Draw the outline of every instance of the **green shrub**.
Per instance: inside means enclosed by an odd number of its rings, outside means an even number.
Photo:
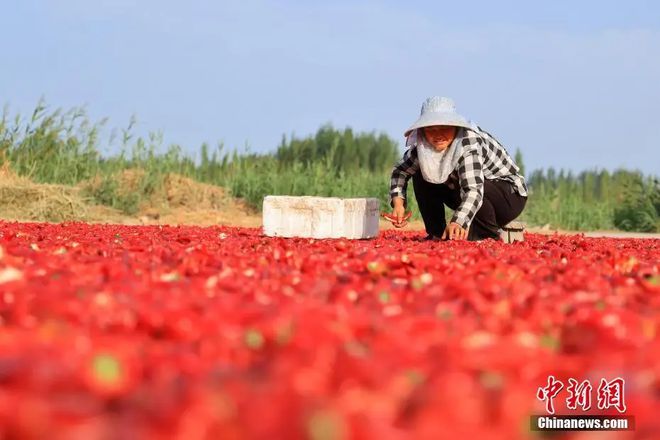
[[[660,215],[660,207],[658,201],[660,198],[657,183],[653,185],[645,185],[643,180],[641,178],[630,181],[625,188],[623,201],[620,205],[614,212],[614,223],[617,228],[628,231],[655,232],[658,230],[658,219]]]

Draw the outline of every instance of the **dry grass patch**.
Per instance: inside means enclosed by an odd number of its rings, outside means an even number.
[[[56,222],[85,219],[88,213],[88,202],[77,188],[65,185],[45,184],[37,184],[26,178],[16,175],[10,168],[6,161],[0,168],[0,217],[7,219],[23,221],[43,221]]]
[[[57,222],[76,221],[139,224],[188,224],[207,225],[228,224],[258,227],[261,220],[260,215],[241,201],[232,198],[220,187],[195,181],[182,175],[171,174],[155,179],[139,169],[128,169],[111,176],[98,176],[74,186],[36,183],[25,177],[18,176],[6,161],[0,168],[0,218],[8,220]]]

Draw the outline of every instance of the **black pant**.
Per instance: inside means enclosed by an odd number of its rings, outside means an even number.
[[[485,180],[483,204],[477,212],[469,228],[468,237],[470,241],[480,240],[488,238],[499,239],[498,230],[519,216],[525,206],[527,198],[518,194],[511,183],[503,180]],[[433,184],[424,180],[420,171],[413,175],[413,186],[417,202],[428,234],[440,237],[446,228],[445,211],[445,205],[453,210],[457,210],[461,202],[460,188],[452,189],[444,184]]]

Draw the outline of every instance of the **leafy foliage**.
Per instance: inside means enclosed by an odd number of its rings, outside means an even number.
[[[657,181],[647,184],[639,177],[628,182],[624,190],[625,196],[622,203],[614,210],[614,223],[617,228],[628,231],[654,232],[660,229],[660,225],[658,220],[660,217],[660,188]]]
[[[563,170],[557,171],[551,167],[547,171],[539,170],[533,172],[528,181],[531,189],[529,208],[525,213],[526,218],[533,224],[548,224],[576,230],[617,228],[630,231],[657,232],[660,213],[653,201],[660,198],[657,177],[644,177],[640,172],[623,170],[618,170],[612,173],[606,170],[581,172],[577,175]]]

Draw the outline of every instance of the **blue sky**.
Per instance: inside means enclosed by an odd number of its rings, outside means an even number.
[[[551,166],[575,170],[626,167],[660,175],[660,2],[648,1],[497,1],[345,1],[323,2],[242,0],[238,1],[104,0],[1,0],[0,37],[3,42],[0,69],[0,102],[9,104],[12,112],[29,113],[42,95],[51,107],[85,106],[94,120],[109,116],[109,127],[125,127],[131,115],[137,115],[139,134],[162,130],[166,143],[179,143],[189,152],[197,152],[202,142],[224,142],[227,149],[242,148],[247,142],[253,151],[274,150],[283,134],[308,135],[327,122],[360,130],[386,132],[403,144],[403,131],[417,116],[423,99],[434,94],[453,97],[459,111],[498,137],[511,150],[522,149],[528,169]]]

